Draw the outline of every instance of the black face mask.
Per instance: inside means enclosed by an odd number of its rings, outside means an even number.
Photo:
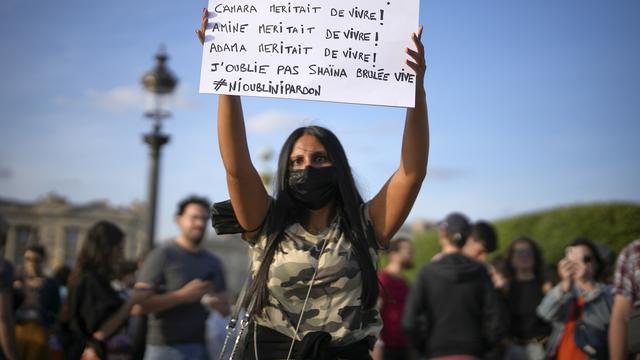
[[[308,165],[304,170],[289,170],[288,187],[289,194],[301,203],[308,209],[317,210],[328,204],[334,197],[337,190],[337,172],[334,166],[316,168]]]

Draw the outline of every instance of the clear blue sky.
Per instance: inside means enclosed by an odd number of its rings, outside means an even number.
[[[472,219],[492,219],[558,205],[611,200],[640,201],[640,21],[640,2],[636,0],[572,0],[560,1],[435,0],[421,2],[420,21],[425,27],[423,38],[428,53],[427,88],[432,138],[428,177],[409,218],[440,218],[452,210],[467,212]],[[163,127],[173,137],[163,151],[158,233],[164,238],[176,233],[171,219],[177,200],[190,193],[203,194],[217,201],[228,198],[216,139],[216,96],[197,94],[202,52],[193,32],[206,1],[52,1],[2,0],[0,8],[0,196],[32,201],[53,190],[78,203],[103,198],[119,206],[145,199],[148,170],[148,150],[140,138],[151,126],[141,115],[145,108],[139,77],[153,66],[153,56],[160,43],[165,44],[171,57],[168,65],[181,80],[173,108],[174,116]],[[298,124],[317,123],[333,129],[343,141],[364,196],[371,197],[398,165],[404,110],[370,106],[249,98],[243,100],[254,161],[260,168],[258,151],[266,146],[278,150],[285,136]]]

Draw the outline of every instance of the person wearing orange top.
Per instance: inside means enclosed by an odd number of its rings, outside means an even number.
[[[558,285],[548,292],[537,309],[539,315],[544,319],[553,323],[553,330],[547,348],[547,358],[579,360],[596,359],[608,359],[607,336],[612,303],[612,292],[610,287],[598,281],[603,269],[603,263],[595,245],[589,240],[580,238],[574,241],[566,250],[566,257],[561,260],[558,265],[558,271],[561,281]]]

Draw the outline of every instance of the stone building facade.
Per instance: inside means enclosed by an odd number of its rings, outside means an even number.
[[[115,207],[110,205],[105,201],[95,201],[83,204],[74,204],[60,196],[52,193],[34,202],[26,202],[0,198],[0,213],[9,221],[10,227],[4,257],[18,266],[22,265],[24,249],[33,242],[43,245],[47,251],[47,257],[46,268],[51,269],[64,264],[73,266],[78,252],[89,228],[99,220],[106,220],[117,224],[126,234],[125,253],[128,258],[136,258],[141,252],[146,231],[144,226],[145,222],[145,206],[141,203],[135,203],[128,207]]]
[[[48,254],[47,269],[50,270],[62,264],[73,266],[78,252],[89,228],[99,220],[106,220],[117,224],[126,234],[125,256],[130,259],[137,259],[144,251],[146,232],[145,203],[135,203],[127,207],[113,207],[105,201],[94,201],[83,204],[75,204],[56,194],[50,194],[34,202],[26,202],[0,198],[0,214],[5,216],[10,226],[4,257],[18,266],[22,265],[24,249],[30,244],[37,243],[44,245]],[[225,268],[228,291],[233,296],[238,293],[248,275],[249,251],[247,243],[241,239],[239,235],[217,235],[210,227],[202,245],[220,258]],[[435,227],[433,222],[419,220],[409,224],[405,224],[397,234],[412,238],[414,234]],[[175,241],[172,237],[156,244],[160,245],[165,241]]]
[[[0,198],[0,212],[7,220],[10,226],[4,257],[19,267],[23,262],[23,255],[26,247],[31,244],[38,243],[46,247],[47,253],[46,269],[50,271],[62,264],[73,266],[78,252],[89,228],[99,220],[105,220],[115,223],[126,233],[125,254],[128,259],[136,259],[145,249],[146,228],[145,207],[143,203],[135,203],[127,207],[113,207],[105,201],[94,201],[83,204],[71,203],[63,197],[56,194],[50,194],[34,202],[27,202],[4,198]],[[248,273],[248,245],[237,235],[216,235],[213,230],[209,229],[203,245],[221,259],[225,268],[228,289],[231,294],[239,292]]]
[[[249,247],[247,243],[241,239],[239,235],[217,235],[211,228],[208,235],[203,243],[204,247],[219,257],[223,264],[225,271],[228,292],[234,297],[239,293],[243,284],[249,273]]]

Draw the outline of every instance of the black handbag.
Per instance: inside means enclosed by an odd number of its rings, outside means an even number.
[[[577,320],[573,335],[576,346],[588,355],[590,359],[608,359],[609,355],[608,350],[608,334],[607,330],[603,330],[597,329],[587,324],[582,320]]]
[[[577,347],[578,347],[589,356],[590,359],[609,359],[608,342],[608,330],[605,328],[604,330],[596,328],[588,324],[581,318],[576,321],[576,326],[574,330],[574,341]],[[612,307],[612,297],[609,292],[603,295],[610,314]]]

